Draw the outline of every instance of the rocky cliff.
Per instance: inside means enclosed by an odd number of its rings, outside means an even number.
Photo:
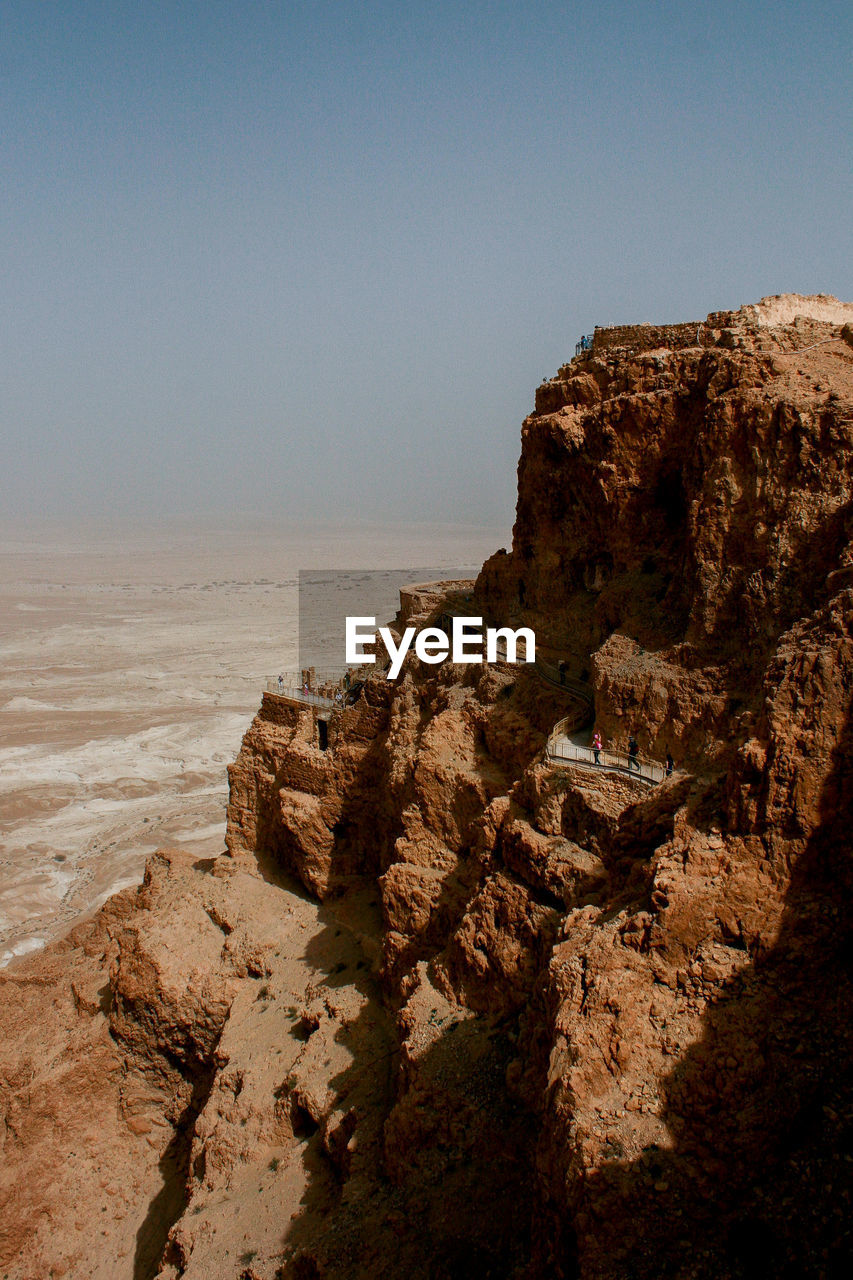
[[[323,750],[315,711],[267,694],[232,767],[226,855],[195,866],[168,850],[151,861],[142,888],[124,893],[47,955],[20,963],[5,976],[0,1094],[5,1124],[0,1262],[11,1276],[311,1277],[558,1278],[833,1276],[849,1266],[853,1107],[850,1083],[853,575],[853,307],[789,295],[697,324],[597,330],[593,344],[541,387],[523,429],[514,545],[490,559],[469,592],[487,619],[536,628],[542,667],[424,667],[410,656],[397,683],[370,679],[353,707],[333,712]],[[606,743],[622,747],[633,730],[646,756],[675,756],[676,773],[657,787],[618,771],[555,764],[544,748],[555,723],[579,717],[575,680],[588,687]],[[397,625],[425,622],[453,603],[432,592],[406,593]]]

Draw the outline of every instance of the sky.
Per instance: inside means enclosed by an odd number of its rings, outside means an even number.
[[[599,324],[688,321],[778,292],[825,292],[852,300],[850,62],[853,9],[846,0],[552,3],[467,0],[396,3],[126,0],[0,0],[0,255],[0,516],[14,520],[419,521],[509,525],[513,515],[520,426],[539,382],[572,356],[578,336]]]

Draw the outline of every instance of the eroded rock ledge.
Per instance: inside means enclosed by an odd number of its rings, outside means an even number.
[[[850,1088],[851,692],[853,685],[853,341],[844,304],[789,295],[689,326],[609,331],[538,391],[536,412],[524,422],[514,547],[489,559],[473,588],[476,606],[490,618],[535,626],[543,653],[593,687],[596,722],[614,746],[635,730],[644,753],[676,755],[677,775],[654,789],[612,774],[551,766],[543,750],[550,728],[573,709],[571,695],[528,669],[406,666],[398,684],[369,680],[356,706],[335,715],[321,751],[313,712],[267,694],[230,772],[227,855],[199,865],[166,850],[150,862],[142,888],[121,893],[63,943],[3,975],[1,1099],[4,1122],[2,1273],[16,1277],[335,1277],[698,1278],[837,1275],[849,1260],[853,1101]],[[420,621],[442,606],[431,593],[408,593],[403,608]]]

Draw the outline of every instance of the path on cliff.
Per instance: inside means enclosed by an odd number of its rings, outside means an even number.
[[[562,663],[551,663],[538,657],[532,665],[536,675],[551,686],[570,696],[575,702],[575,710],[557,723],[548,738],[546,753],[549,763],[558,766],[573,766],[588,770],[620,774],[648,784],[662,782],[666,775],[665,766],[647,757],[638,757],[633,763],[626,752],[609,749],[600,751],[597,761],[591,745],[591,726],[594,715],[594,693],[588,682],[568,675]],[[266,692],[285,700],[327,711],[342,710],[344,704],[335,697],[302,687],[271,680],[266,684]],[[450,628],[455,617],[464,616],[457,610],[444,607],[433,624]],[[507,662],[506,642],[498,640],[499,661]]]
[[[572,732],[561,733],[559,723],[549,737],[546,749],[549,762],[556,765],[570,765],[597,772],[617,773],[645,783],[654,784],[663,781],[666,775],[665,767],[644,756],[638,756],[636,768],[631,762],[627,753],[601,748],[598,763],[590,743],[591,731],[589,727]]]
[[[549,762],[557,766],[570,765],[597,772],[617,773],[650,784],[660,783],[666,775],[665,767],[647,757],[638,756],[635,764],[630,760],[627,752],[612,750],[600,750],[598,761],[590,744],[594,714],[594,692],[588,681],[570,676],[563,662],[550,662],[538,656],[532,665],[537,676],[553,687],[570,696],[575,701],[575,709],[555,725],[548,739],[546,753]],[[463,616],[458,611],[445,606],[438,618],[438,625],[452,624],[454,616]],[[506,643],[498,640],[498,653],[503,649],[502,660],[507,661]],[[506,625],[487,620],[488,625]]]

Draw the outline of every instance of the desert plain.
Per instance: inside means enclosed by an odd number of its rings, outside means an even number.
[[[197,527],[6,529],[0,545],[0,965],[45,945],[119,889],[139,881],[147,855],[167,844],[207,857],[223,849],[228,763],[234,759],[269,678],[297,666],[299,569],[399,568],[409,564],[477,564],[499,544],[506,531],[465,526],[423,526],[411,528]],[[355,583],[351,595],[362,607]]]

